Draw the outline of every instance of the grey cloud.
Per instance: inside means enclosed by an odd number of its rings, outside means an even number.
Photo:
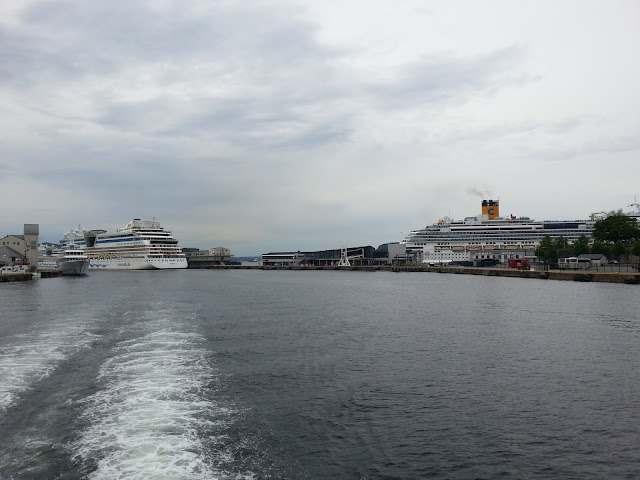
[[[559,121],[552,123],[545,128],[549,133],[556,134],[563,134],[577,129],[594,120],[591,116],[577,116],[563,119]]]
[[[227,69],[232,70],[238,66],[259,69],[278,63],[292,67],[296,64],[330,58],[331,50],[320,46],[313,38],[313,27],[299,20],[293,20],[284,9],[270,8],[256,4],[246,6],[240,3],[224,5],[220,2],[170,2],[161,4],[157,2],[118,2],[96,0],[89,2],[55,1],[34,3],[22,18],[31,32],[29,38],[22,34],[10,34],[6,29],[3,36],[12,40],[11,45],[21,51],[25,61],[14,65],[28,71],[33,70],[35,59],[28,56],[38,50],[38,57],[47,60],[47,65],[59,65],[58,74],[62,79],[65,73],[69,75],[104,74],[122,67],[132,61],[148,63],[169,61],[181,65],[197,60],[203,62],[224,62]],[[46,48],[53,39],[56,48]]]
[[[591,156],[604,154],[605,158],[615,154],[636,152],[640,152],[640,138],[628,137],[604,137],[601,139],[593,139],[576,144],[572,142],[569,146],[557,145],[553,145],[553,148],[547,146],[543,147],[533,147],[528,149],[523,153],[533,160],[543,162],[560,162],[573,160],[580,157],[586,158]],[[615,158],[620,158],[616,154]]]
[[[166,160],[131,158],[125,165],[121,165],[116,168],[97,168],[93,167],[75,168],[71,176],[66,168],[52,168],[33,175],[33,179],[49,183],[54,182],[61,188],[74,192],[78,199],[86,205],[100,204],[109,205],[115,211],[129,211],[132,215],[136,211],[144,211],[178,218],[185,213],[185,206],[222,205],[226,203],[241,203],[250,195],[244,195],[240,189],[222,175],[205,174],[200,170],[195,171],[182,168],[177,160]],[[113,218],[116,222],[124,219]]]
[[[343,141],[347,138],[352,128],[349,123],[349,119],[337,114],[331,115],[331,122],[319,121],[304,112],[299,112],[276,105],[269,101],[239,101],[229,102],[222,100],[211,102],[210,106],[192,114],[185,122],[178,126],[179,132],[202,133],[206,132],[217,136],[230,144],[250,150],[265,148],[295,150]]]
[[[544,125],[538,122],[518,122],[514,123],[507,123],[495,125],[477,129],[470,129],[453,132],[445,138],[440,140],[441,143],[448,144],[451,142],[469,142],[486,141],[487,139],[496,140],[504,139],[505,137],[517,135],[530,134],[542,129]]]
[[[582,127],[589,124],[589,117],[585,116],[577,116],[564,119],[553,123],[538,121],[523,121],[504,123],[477,128],[456,131],[444,138],[439,140],[442,143],[447,144],[451,142],[470,142],[485,141],[490,138],[493,141],[503,140],[507,137],[514,136],[522,136],[539,134],[558,135],[563,135],[578,130]]]
[[[193,3],[172,2],[161,8],[157,2],[115,2],[99,0],[90,2],[50,2],[34,4],[23,18],[34,34],[28,38],[17,34],[9,40],[13,51],[24,60],[11,62],[16,75],[37,78],[38,65],[42,65],[45,75],[61,79],[91,74],[106,75],[134,61],[141,65],[168,61],[177,66],[198,63],[216,65],[221,75],[227,74],[246,79],[257,85],[269,85],[264,94],[275,94],[281,99],[304,102],[311,99],[348,97],[356,95],[379,98],[388,105],[404,106],[427,101],[433,101],[478,88],[484,89],[514,67],[522,53],[518,47],[512,47],[473,58],[456,58],[449,56],[429,57],[418,63],[401,67],[388,83],[358,82],[350,73],[340,76],[334,61],[347,53],[318,44],[313,26],[293,16],[285,9],[227,4],[223,9],[218,2],[197,4],[203,11],[188,8]],[[159,83],[176,81],[169,77],[157,79]]]
[[[305,111],[297,111],[291,106],[282,105],[272,99],[239,98],[235,99],[204,99],[198,102],[186,102],[164,97],[136,103],[117,103],[106,105],[102,113],[94,120],[106,127],[123,131],[134,131],[164,138],[175,136],[198,137],[202,136],[215,137],[228,144],[252,150],[268,147],[279,149],[290,149],[307,148],[319,145],[338,142],[347,138],[351,129],[348,118],[334,114],[329,122],[315,120]]]
[[[169,218],[188,218],[191,209],[242,216],[274,225],[274,238],[297,234],[295,247],[308,246],[307,232],[296,225],[287,227],[293,217],[309,215],[323,225],[331,224],[344,231],[354,225],[372,235],[380,228],[380,210],[366,218],[346,212],[357,203],[365,204],[372,193],[354,191],[351,181],[375,182],[375,176],[393,175],[388,166],[414,154],[409,151],[399,154],[392,140],[387,151],[371,156],[376,146],[350,144],[355,132],[375,144],[375,132],[363,132],[363,125],[383,125],[369,116],[373,110],[382,117],[402,111],[466,101],[470,95],[532,79],[512,74],[524,53],[517,46],[474,57],[433,56],[388,70],[388,82],[372,81],[346,60],[360,54],[321,44],[315,26],[297,16],[286,3],[214,2],[120,2],[93,0],[89,2],[62,1],[34,2],[24,16],[19,29],[0,22],[0,95],[6,95],[31,115],[24,121],[25,139],[35,131],[45,140],[25,145],[26,139],[8,140],[8,148],[21,156],[32,179],[58,186],[92,202],[87,215],[110,215],[117,224],[141,209]],[[333,184],[342,177],[341,165],[351,166],[349,181],[335,189],[336,202],[329,205],[325,182]],[[329,228],[316,248],[325,248],[335,233]],[[293,198],[300,202],[291,216],[287,213]],[[522,130],[539,128],[523,123],[509,128]],[[304,185],[312,173],[321,179],[313,185]],[[489,134],[504,134],[504,128],[498,127]],[[407,189],[402,182],[397,182],[392,188]],[[74,176],[67,175],[66,167],[73,167]],[[280,223],[272,217],[283,211]],[[336,212],[345,219],[336,223]]]
[[[5,31],[8,41],[6,55],[10,55],[11,71],[4,74],[18,91],[38,86],[41,95],[69,80],[77,87],[84,77],[90,86],[97,78],[107,82],[106,90],[92,94],[89,118],[111,130],[131,131],[158,136],[183,136],[216,135],[233,145],[284,148],[303,148],[326,142],[341,141],[350,129],[345,115],[328,113],[329,103],[345,96],[350,87],[337,81],[338,72],[329,64],[340,52],[317,43],[313,26],[292,16],[288,10],[256,5],[170,2],[163,8],[156,2],[109,2],[99,1],[81,3],[60,1],[34,4],[23,16],[23,20],[32,33],[28,35]],[[157,94],[153,99],[123,101],[118,98],[127,93],[125,84],[122,91],[114,91],[108,80],[126,69],[149,67]],[[239,85],[239,91],[233,94],[225,93],[216,97],[207,92],[208,85],[216,85],[223,90]],[[309,112],[323,107],[328,117],[317,122]],[[185,95],[179,96],[172,93],[176,89],[184,90]]]
[[[513,76],[513,72],[524,54],[523,49],[513,46],[470,58],[459,58],[442,55],[425,57],[422,61],[402,67],[389,81],[369,86],[372,96],[382,102],[385,107],[400,108],[418,104],[440,102],[453,98],[458,102],[473,92],[481,91],[486,92],[496,89],[496,84],[503,85],[521,83],[525,81],[533,81],[533,78],[521,75]]]

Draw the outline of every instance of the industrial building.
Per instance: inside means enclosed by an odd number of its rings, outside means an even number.
[[[5,266],[13,265],[17,262],[28,262],[31,271],[37,270],[38,258],[38,246],[39,224],[24,224],[23,235],[10,234],[0,239],[0,265]]]
[[[405,264],[407,260],[405,245],[397,243],[382,244],[377,249],[371,246],[346,247],[342,248],[318,251],[273,252],[262,254],[262,262],[264,266],[338,266],[342,260],[347,259],[350,265],[357,266],[366,266],[400,264]]]
[[[216,247],[206,250],[201,250],[193,248],[183,248],[182,250],[186,257],[188,265],[188,268],[199,268],[209,266],[225,264],[231,261],[231,252],[229,248],[221,247]]]

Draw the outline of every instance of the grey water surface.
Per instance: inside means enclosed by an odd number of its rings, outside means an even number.
[[[309,479],[640,478],[640,293],[639,286],[423,273],[312,271],[183,270],[155,271],[92,272],[83,278],[63,277],[0,285],[0,479]]]

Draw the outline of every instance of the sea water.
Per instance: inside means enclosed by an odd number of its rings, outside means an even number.
[[[0,287],[0,478],[117,479],[268,479],[577,478],[640,478],[640,293],[637,286],[427,273],[356,272],[342,271],[181,270],[165,271],[90,272],[86,277],[63,277],[5,284]]]

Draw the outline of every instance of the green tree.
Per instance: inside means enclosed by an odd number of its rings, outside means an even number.
[[[568,248],[568,240],[563,237],[559,237],[554,242],[556,249],[561,250],[559,249],[564,249]]]
[[[573,245],[573,255],[576,256],[589,253],[589,247],[588,243],[589,241],[587,237],[583,233]]]
[[[554,241],[555,251],[555,258],[568,257],[573,255],[573,249],[571,248],[567,239],[563,237],[559,237]]]
[[[637,241],[633,243],[630,250],[632,255],[633,255],[636,257],[640,257],[640,241]],[[640,268],[640,261],[638,261],[638,265],[637,270],[639,266]]]
[[[619,211],[611,214],[602,220],[597,221],[594,226],[593,236],[596,240],[613,243],[624,242],[628,242],[635,239],[640,239],[640,229],[635,219]]]
[[[557,248],[555,243],[549,235],[546,235],[541,241],[539,246],[535,252],[538,257],[546,261],[551,260],[555,260],[557,257]]]
[[[621,256],[625,254],[625,247],[623,243],[621,242],[616,242],[613,246],[610,252],[614,255],[613,256],[619,259]]]
[[[605,244],[599,241],[594,241],[591,247],[591,253],[598,254],[605,254],[605,256],[607,252],[607,248]]]

